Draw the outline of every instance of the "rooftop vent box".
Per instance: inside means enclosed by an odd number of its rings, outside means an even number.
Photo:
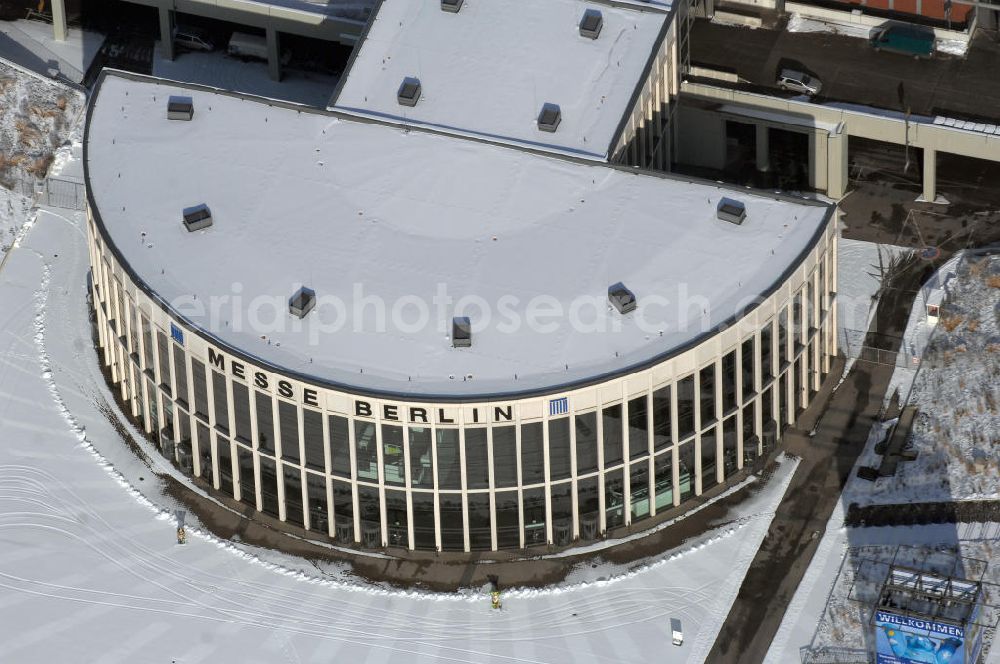
[[[746,212],[745,205],[740,201],[724,197],[720,201],[717,208],[717,215],[718,219],[739,225],[742,224],[746,217]]]
[[[201,230],[212,226],[213,222],[212,216],[210,210],[205,203],[183,209],[183,222],[187,230],[190,232]]]
[[[584,13],[579,26],[580,35],[592,39],[597,40],[603,26],[603,18],[601,12],[595,9],[587,9]]]
[[[411,77],[405,77],[398,90],[397,97],[399,104],[404,106],[413,107],[418,103],[421,92],[421,85],[418,79]]]
[[[193,101],[191,97],[179,96],[170,96],[168,102],[167,116],[168,120],[179,120],[190,121],[193,117]]]
[[[470,317],[454,317],[452,328],[452,343],[453,347],[471,347],[472,343],[472,334]]]
[[[315,291],[305,287],[301,287],[289,300],[289,313],[301,319],[308,314],[314,307],[316,303]]]
[[[561,111],[559,106],[555,104],[547,103],[543,106],[537,119],[538,129],[542,131],[553,133],[556,131],[561,121]]]
[[[442,10],[451,13],[458,13],[462,7],[464,0],[441,0],[440,5]]]
[[[619,282],[609,287],[608,292],[608,297],[610,302],[620,314],[626,314],[636,309],[636,299],[633,292],[626,287],[623,283]]]

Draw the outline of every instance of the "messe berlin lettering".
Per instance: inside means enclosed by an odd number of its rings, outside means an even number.
[[[354,399],[354,416],[373,418],[378,414],[383,421],[418,423],[457,424],[461,421],[461,411],[465,410],[464,424],[477,424],[514,422],[514,405],[492,405],[488,407],[472,406],[462,408],[456,407],[430,407],[406,406],[384,403],[379,406],[377,402],[361,399]],[[319,390],[307,387],[297,390],[291,382],[282,378],[275,379],[269,374],[256,370],[237,360],[228,357],[209,347],[207,361],[210,366],[223,372],[228,371],[234,377],[246,382],[252,382],[258,389],[269,390],[273,387],[279,396],[289,399],[294,399],[307,406],[321,408]]]
[[[958,626],[911,617],[903,616],[886,612],[878,611],[876,615],[876,621],[880,623],[894,624],[900,627],[909,628],[919,630],[925,630],[931,632],[960,638],[964,638],[964,629]]]

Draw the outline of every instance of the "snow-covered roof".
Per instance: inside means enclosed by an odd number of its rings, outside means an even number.
[[[195,324],[233,348],[287,370],[362,391],[456,398],[542,391],[627,371],[682,349],[709,334],[759,294],[769,292],[820,236],[832,208],[703,183],[642,174],[597,163],[318,112],[310,112],[192,86],[108,73],[94,94],[86,139],[87,175],[95,214],[122,259],[140,280]],[[301,284],[314,290],[320,304],[301,321],[288,314],[287,301]],[[607,291],[621,281],[640,299],[638,311],[623,316],[609,307]],[[214,224],[205,231],[186,232],[181,209],[201,203],[209,205]],[[743,200],[748,214],[742,226],[716,219],[717,206],[722,196]],[[452,316],[469,315],[474,323],[471,348],[453,348],[450,339]],[[191,96],[195,107],[192,122],[166,119],[169,95]],[[213,317],[210,303],[218,296],[229,296]],[[385,303],[386,323],[377,321],[378,301]],[[325,333],[320,322],[339,329]]]
[[[362,42],[358,46],[333,105],[340,110],[508,142],[513,142],[592,158],[605,159],[628,112],[635,90],[647,76],[646,66],[660,42],[660,34],[669,15],[662,5],[633,6],[581,0],[465,0],[458,14],[442,11],[439,0],[383,0]],[[554,133],[541,131],[535,123],[544,104],[556,104],[561,110],[561,123]],[[420,101],[413,107],[400,105],[396,93],[405,78],[419,79],[421,86]],[[597,40],[580,35],[579,25],[586,10],[599,11],[604,22]]]

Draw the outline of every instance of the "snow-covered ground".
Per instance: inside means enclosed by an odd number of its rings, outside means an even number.
[[[44,178],[53,159],[55,150],[65,142],[84,106],[83,95],[55,82],[43,78],[0,59],[0,186],[8,189],[29,187]]]
[[[841,351],[850,357],[863,342],[866,333],[874,316],[882,282],[890,267],[903,256],[908,255],[912,250],[904,247],[880,244],[865,241],[840,238],[838,248],[838,274],[837,307],[838,337]]]
[[[21,230],[34,216],[33,207],[34,201],[27,197],[0,187],[0,262],[4,259],[7,252],[13,245],[18,234]]]
[[[347,570],[215,538],[188,516],[188,545],[176,546],[172,513],[181,506],[163,493],[159,474],[178,474],[143,438],[132,436],[155,470],[136,457],[106,414],[113,402],[96,363],[84,297],[87,260],[82,214],[43,208],[0,270],[0,533],[0,624],[4,625],[3,653],[10,661],[193,662],[222,661],[263,662],[615,662],[702,662],[710,649],[794,470],[795,462],[784,461],[770,481],[725,524],[677,550],[633,566],[584,566],[557,588],[506,591],[503,612],[492,611],[485,595],[475,592],[434,595],[361,585]],[[686,641],[681,648],[670,645],[669,618],[682,619]],[[60,168],[72,172],[79,145],[61,152]]]
[[[269,78],[267,63],[252,61],[246,62],[226,55],[220,51],[206,53],[198,52],[180,52],[174,60],[169,60],[161,56],[158,41],[153,63],[153,75],[166,79],[205,85],[238,92],[303,104],[315,107],[326,108],[339,80],[338,76],[296,70],[288,67],[283,69],[281,82]]]

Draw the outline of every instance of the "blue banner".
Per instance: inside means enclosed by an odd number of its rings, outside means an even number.
[[[876,611],[875,622],[875,636],[877,659],[877,664],[964,664],[964,629],[959,626],[882,611]]]

